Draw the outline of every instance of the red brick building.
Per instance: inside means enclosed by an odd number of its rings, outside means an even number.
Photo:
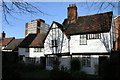
[[[120,16],[116,17],[114,21],[115,29],[115,49],[116,51],[120,51]]]

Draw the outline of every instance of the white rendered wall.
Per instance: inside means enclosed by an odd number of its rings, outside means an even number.
[[[43,48],[42,47],[42,52],[34,52],[34,48],[29,48],[29,52],[25,52],[25,48],[19,48],[18,51],[19,51],[19,55],[24,55],[26,57],[43,57],[44,56],[43,52]]]
[[[43,48],[42,47],[41,52],[34,52],[34,48],[30,48],[29,55],[29,57],[36,57],[37,58],[38,57],[39,58],[44,56],[43,52]]]
[[[103,33],[102,38],[103,39],[88,39],[87,41],[87,45],[80,45],[80,35],[71,36],[70,45],[70,52],[73,53],[96,53],[109,52],[111,49],[110,37],[110,33]]]
[[[52,28],[53,28],[57,28],[56,32],[52,32],[52,29],[50,30],[49,34],[48,34],[44,44],[44,53],[47,54],[52,54],[53,53],[53,49],[50,47],[52,46],[51,43],[51,39],[52,41],[55,37],[58,41],[59,39],[58,44],[58,48],[60,53],[64,53],[68,52],[68,40],[65,34],[60,30],[56,24],[53,24]]]
[[[63,36],[60,36],[60,40],[63,39],[63,43],[62,50],[61,54],[62,53],[69,52],[69,47],[68,47],[70,43],[70,51],[71,54],[78,53],[105,53],[110,52],[112,48],[112,43],[113,45],[112,40],[114,40],[110,38],[112,38],[112,33],[111,35],[112,28],[110,32],[105,33],[101,33],[101,39],[88,39],[87,41],[87,45],[80,45],[80,35],[74,35],[70,36],[70,42],[69,44],[68,40],[65,34],[59,29],[60,34],[59,35],[62,34],[60,35],[64,34],[64,38]],[[95,66],[98,66],[99,64],[99,56],[101,55],[91,55],[91,66],[89,67],[82,66],[81,69],[83,71],[84,71],[89,74],[97,74],[97,71]],[[52,54],[52,49],[50,47],[50,42],[52,39],[51,34],[52,36],[52,31],[51,29],[45,41],[44,46],[45,46],[44,51],[45,54]],[[60,58],[61,63],[60,66],[63,66],[68,68],[69,70],[70,68],[70,61],[71,59],[67,56],[68,57],[64,57]],[[80,55],[75,55],[71,57],[80,57],[81,60],[82,56]],[[47,69],[51,70],[53,68],[50,66],[46,66]],[[54,23],[52,27],[55,28],[56,28],[56,26]],[[57,35],[59,34],[55,34]]]
[[[25,57],[26,59],[26,57],[35,58],[37,63],[38,61],[40,64],[40,57],[44,57],[43,51],[44,49],[42,47],[41,51],[43,52],[34,52],[34,48],[29,48],[29,52],[25,52],[25,48],[20,48],[18,49],[19,53],[19,57],[20,55],[24,55],[23,60],[24,61],[26,61]]]

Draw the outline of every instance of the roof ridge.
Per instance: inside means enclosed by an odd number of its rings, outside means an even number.
[[[103,14],[112,13],[110,12],[114,13],[111,11],[107,12],[106,12],[94,14],[90,14],[82,16],[78,16],[78,17],[82,17],[91,16]]]

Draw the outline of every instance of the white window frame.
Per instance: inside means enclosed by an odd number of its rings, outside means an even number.
[[[80,45],[87,45],[87,35],[80,35]]]
[[[89,55],[85,55],[87,56],[82,56],[82,66],[85,67],[91,67],[91,56]]]
[[[101,39],[101,33],[97,33],[99,34],[88,34],[87,39]]]
[[[28,63],[35,63],[36,62],[36,58],[34,57],[25,57],[25,61]]]
[[[34,48],[34,52],[42,52],[42,48]]]

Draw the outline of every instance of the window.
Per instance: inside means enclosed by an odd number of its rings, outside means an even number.
[[[25,59],[27,63],[35,63],[36,58],[35,60],[35,58],[27,57]]]
[[[86,36],[88,35],[80,35],[80,45],[87,45],[87,41]]]
[[[101,34],[88,34],[87,39],[101,39]]]
[[[87,67],[91,67],[91,57],[89,56],[83,56],[82,59],[82,66]]]
[[[42,52],[41,48],[34,48],[34,52]]]
[[[51,40],[52,44],[52,47],[57,47],[57,40]]]
[[[29,52],[29,48],[25,48],[25,52]]]

